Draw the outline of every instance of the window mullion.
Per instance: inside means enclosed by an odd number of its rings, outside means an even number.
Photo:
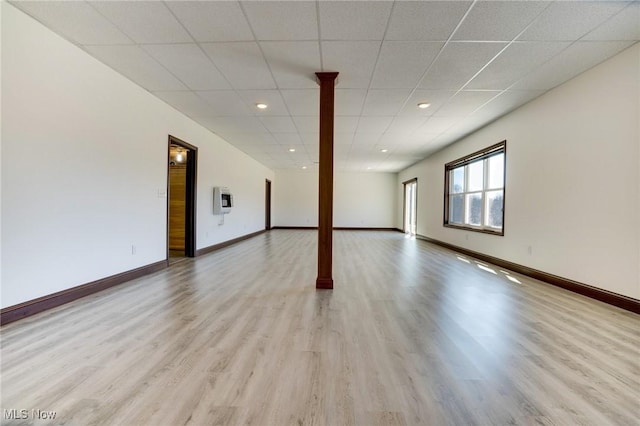
[[[463,201],[464,199],[463,206],[463,223],[466,225],[470,225],[468,219],[468,214],[467,197],[469,186],[469,178],[468,165],[465,165],[464,168],[465,181],[465,186],[463,190]]]
[[[487,158],[483,160],[484,164],[483,171],[483,176],[482,199],[482,206],[481,219],[481,223],[483,230],[487,225],[486,220],[487,202],[487,198],[486,194],[487,188],[489,184],[489,159]]]

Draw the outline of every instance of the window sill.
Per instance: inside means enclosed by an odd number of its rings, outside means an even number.
[[[477,228],[461,225],[456,225],[444,223],[443,227],[461,230],[481,233],[498,236],[504,236],[504,228],[501,230],[495,230]]]

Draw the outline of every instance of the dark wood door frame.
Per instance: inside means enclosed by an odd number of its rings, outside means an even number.
[[[271,180],[267,179],[265,181],[265,230],[271,230],[271,190],[272,184]]]
[[[169,175],[169,169],[171,145],[178,145],[188,150],[186,157],[186,188],[185,192],[186,196],[185,211],[185,257],[195,257],[196,253],[196,216],[197,172],[198,148],[169,134],[168,138],[167,177],[167,227],[166,231],[167,237],[167,260],[169,257],[169,204],[170,200]]]

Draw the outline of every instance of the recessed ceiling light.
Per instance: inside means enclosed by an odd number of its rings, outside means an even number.
[[[307,166],[302,166],[302,169],[307,169]]]
[[[263,103],[257,103],[256,106],[258,109],[265,109],[269,106],[267,104]]]
[[[419,109],[424,109],[428,108],[431,104],[430,103],[422,102],[417,105]]]
[[[289,152],[295,152],[296,151],[295,148],[291,148],[290,147]]]
[[[367,167],[367,170],[371,170],[372,168],[371,167]]]
[[[388,152],[388,149],[381,149],[380,152],[384,153]]]

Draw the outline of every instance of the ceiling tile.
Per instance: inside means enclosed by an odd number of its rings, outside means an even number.
[[[292,118],[294,122],[296,127],[300,133],[319,133],[319,118],[310,116],[293,116]]]
[[[278,90],[240,90],[236,92],[245,102],[248,108],[254,111],[257,116],[281,116],[290,115],[280,93]],[[262,102],[268,106],[266,109],[258,109],[255,105]]]
[[[496,96],[501,93],[497,91],[463,91],[459,92],[439,109],[434,114],[441,117],[464,117],[471,113]]]
[[[300,149],[294,146],[296,145],[302,145],[302,140],[299,134],[295,133],[272,133],[275,139],[282,145],[287,147],[292,146],[296,149]],[[288,153],[284,147],[282,153]]]
[[[201,44],[204,50],[216,66],[223,74],[233,87],[240,90],[259,89],[274,89],[276,86],[268,67],[263,57],[260,49],[257,43],[253,42],[237,42],[233,43],[207,43]]]
[[[368,91],[360,89],[335,89],[335,116],[349,116],[360,115]]]
[[[556,40],[562,41],[566,40],[570,41],[580,38],[626,6],[628,2],[612,1],[560,1],[551,4],[529,28],[520,36],[519,40],[551,41]]]
[[[142,45],[141,47],[184,83],[192,90],[202,90],[231,89],[230,85],[213,65],[209,59],[196,44],[155,44],[153,45]]]
[[[513,85],[513,89],[526,90],[548,90],[562,83],[621,51],[633,43],[632,41],[605,41],[601,42],[591,41],[585,42],[576,42],[531,73]]]
[[[359,117],[355,116],[336,116],[334,122],[334,131],[337,133],[351,133],[351,134],[355,133],[356,129],[358,125]]]
[[[386,134],[406,135],[412,132],[418,128],[427,121],[427,117],[416,117],[406,116],[404,117],[395,117],[393,121],[386,131]]]
[[[253,41],[253,34],[238,2],[232,1],[167,1],[167,5],[196,41],[201,42],[236,41]]]
[[[238,95],[237,93],[231,90],[219,90],[215,91],[201,91],[195,92],[211,106],[217,116],[252,116],[254,113]]]
[[[96,58],[149,91],[180,90],[187,90],[187,87],[139,47],[134,45],[118,45],[100,46],[97,45],[93,46],[85,46],[85,50]]]
[[[549,1],[481,1],[474,4],[473,8],[454,35],[453,40],[482,41],[511,41],[548,6]]]
[[[386,90],[369,90],[365,101],[365,105],[363,111],[363,116],[395,116],[401,109],[411,93],[411,90],[407,89],[398,89],[392,90],[388,89]]]
[[[470,121],[475,121],[480,125],[482,125],[492,121],[530,101],[541,95],[545,91],[540,91],[530,90],[526,91],[518,90],[508,90],[499,95],[469,117]]]
[[[574,2],[466,0],[454,1],[304,1],[117,2],[12,2],[44,23],[94,56],[268,166],[299,170],[303,163],[315,171],[318,154],[318,88],[313,74],[320,70],[340,72],[335,93],[335,125],[336,167],[346,170],[397,170],[477,129],[571,77],[620,51],[640,38],[639,2]],[[416,107],[421,100],[433,105],[424,111]],[[520,33],[534,41],[511,40]],[[254,105],[262,101],[270,107],[260,111]],[[289,146],[296,146],[296,152],[288,153]],[[383,145],[391,151],[381,154]]]
[[[372,117],[370,116],[364,116],[360,118],[357,130],[357,132],[370,133],[382,133],[386,130],[393,120],[394,117],[388,116],[389,117],[377,116]]]
[[[320,33],[322,40],[382,40],[387,24],[393,3],[389,1],[352,1],[344,2],[322,1],[318,3],[320,24]]]
[[[270,159],[269,155],[263,155],[266,153],[263,145],[247,145],[239,143],[234,143],[234,146],[247,154],[251,156],[255,159],[257,159],[261,157]]]
[[[460,20],[471,4],[471,1],[432,1],[426,2],[402,1],[395,3],[385,38],[387,40],[399,40],[446,41],[453,32]]]
[[[225,135],[229,135],[241,133],[263,133],[267,130],[257,117],[248,117],[228,116],[226,117],[204,117],[199,120],[206,127],[225,138]]]
[[[518,42],[512,44],[506,49],[477,76],[472,80],[466,88],[471,89],[486,89],[499,90],[508,88],[510,85],[519,80],[567,47],[569,42],[528,42],[522,43]]]
[[[177,20],[163,2],[145,1],[91,1],[90,4],[94,6],[100,13],[106,17],[131,38],[138,43],[170,43],[193,42],[192,38]]]
[[[288,147],[278,143],[273,145],[265,145],[264,148],[265,152],[269,153],[274,159],[279,160],[288,160],[287,156],[288,152]]]
[[[320,55],[318,42],[310,41],[301,41],[297,42],[261,42],[260,45],[264,53],[266,60],[270,67],[279,89],[317,88],[315,72],[320,71]]]
[[[383,43],[377,65],[374,74],[371,87],[376,89],[385,88],[414,88],[442,47],[444,43],[434,42],[410,42],[392,41]]]
[[[374,149],[372,144],[355,144],[355,143],[351,145],[350,149],[350,153],[356,155],[361,155],[372,154]]]
[[[195,117],[210,116],[215,114],[215,110],[206,102],[200,97],[193,92],[189,91],[157,91],[152,93],[178,110],[191,117]]]
[[[348,153],[348,148],[351,144],[353,140],[354,134],[353,132],[341,132],[336,130],[334,133],[334,148],[337,146],[341,146],[341,149],[346,150]]]
[[[427,90],[415,90],[404,107],[400,112],[399,115],[404,116],[419,116],[424,117],[432,115],[436,111],[456,93],[455,91]],[[418,107],[418,103],[427,103],[431,104],[428,108],[422,109]]]
[[[368,88],[371,80],[378,55],[381,45],[381,41],[322,41],[322,62],[324,71],[337,71],[340,73],[338,77],[338,87],[345,89],[352,88]]]
[[[506,43],[496,42],[453,42],[447,44],[435,62],[421,82],[419,87],[427,89],[443,89],[456,90],[461,88],[484,66],[497,54],[506,46]]]
[[[234,141],[234,144],[249,145],[253,146],[255,151],[259,148],[264,152],[263,146],[268,145],[276,145],[277,143],[273,135],[265,130],[266,131],[261,132],[257,132],[249,133],[246,132],[238,133],[227,132],[226,135],[227,139]]]
[[[274,1],[270,2],[250,1],[242,1],[241,4],[245,11],[250,24],[258,40],[318,40],[318,27],[316,17],[316,2],[304,1]]]
[[[265,117],[260,117],[260,119],[264,125],[270,132],[274,133],[297,133],[297,129],[291,117],[287,116],[269,116]]]
[[[354,146],[357,145],[362,145],[369,146],[376,145],[382,136],[382,132],[378,133],[362,132],[358,132],[355,133],[353,141]]]
[[[433,116],[428,119],[426,123],[419,127],[416,131],[422,134],[437,134],[441,133],[450,128],[456,123],[460,121],[460,117],[435,117]]]
[[[300,136],[304,144],[308,147],[317,147],[319,143],[319,133],[315,132],[300,132]]]
[[[49,28],[71,41],[80,44],[98,45],[113,44],[133,44],[133,41],[87,3],[83,2],[19,1],[10,3],[35,18]]]
[[[582,40],[600,40],[604,41],[625,40],[629,40],[636,41],[640,40],[640,2],[633,2],[624,9],[603,23],[585,36]]]
[[[388,149],[390,152],[393,148],[402,143],[406,134],[390,133],[385,133],[380,139],[378,144],[380,148]],[[382,155],[387,153],[379,152]]]
[[[318,117],[319,113],[319,91],[316,89],[297,89],[293,90],[282,90],[281,92],[290,113],[295,116],[311,116]]]

